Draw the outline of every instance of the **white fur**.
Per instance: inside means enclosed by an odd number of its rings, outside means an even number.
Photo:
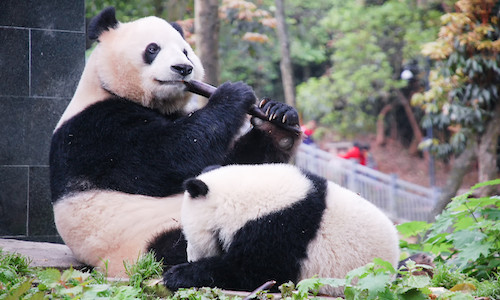
[[[188,260],[193,261],[218,254],[217,239],[221,237],[226,250],[235,232],[248,221],[290,206],[294,203],[303,199],[312,186],[310,181],[304,176],[300,170],[290,165],[280,164],[267,164],[269,165],[239,166],[230,166],[217,169],[197,177],[209,186],[209,194],[192,199],[186,191],[182,207],[182,225],[188,244]],[[309,278],[313,276],[343,278],[349,271],[372,261],[375,256],[391,262],[396,267],[399,257],[398,237],[394,226],[384,213],[360,196],[334,183],[328,182],[327,207],[324,213],[321,227],[315,238],[308,246],[308,258],[302,262],[300,279]],[[341,291],[326,288],[325,292],[338,296]]]
[[[127,23],[119,23],[117,28],[104,31],[99,37],[99,42],[89,58],[74,96],[55,129],[90,105],[110,97],[111,93],[159,110],[164,113],[170,113],[182,110],[189,100],[191,94],[186,92],[184,86],[179,80],[203,79],[204,69],[199,59],[195,54],[190,46],[174,28],[165,20],[155,17],[148,17]],[[162,49],[150,66],[143,62],[143,52],[150,43],[157,43]],[[193,72],[185,78],[171,70],[171,65],[184,64],[193,66]],[[169,83],[161,83],[157,81],[172,81]],[[188,53],[187,57],[183,52],[185,49]]]
[[[148,242],[157,234],[166,230],[176,229],[180,228],[180,212],[182,201],[182,194],[165,198],[158,198],[136,195],[132,195],[111,191],[89,191],[65,197],[54,204],[55,223],[59,233],[67,245],[72,251],[77,259],[87,264],[100,267],[104,270],[105,261],[108,261],[108,276],[126,276],[123,265],[123,259],[131,263],[136,261],[140,254],[145,252]]]

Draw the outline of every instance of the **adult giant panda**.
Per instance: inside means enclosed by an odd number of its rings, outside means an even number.
[[[53,134],[50,155],[50,173],[55,222],[59,234],[80,261],[93,266],[107,266],[108,276],[124,275],[123,260],[135,261],[139,254],[151,249],[169,265],[187,261],[185,244],[179,224],[183,181],[200,173],[205,167],[215,164],[285,162],[292,156],[301,137],[276,125],[298,126],[297,112],[287,105],[271,101],[262,101],[259,106],[271,121],[254,121],[254,127],[239,138],[240,127],[248,120],[247,112],[256,102],[254,93],[250,87],[242,83],[225,83],[216,90],[205,107],[188,114],[184,109],[191,95],[182,82],[203,77],[204,71],[199,59],[185,40],[180,27],[155,17],[146,17],[126,24],[117,21],[113,7],[104,10],[89,23],[88,35],[99,42],[89,58],[76,91]]]
[[[390,262],[396,267],[399,259],[399,247],[396,229],[383,212],[357,194],[336,184],[287,164],[250,165],[228,166],[209,171],[185,182],[186,193],[182,208],[181,222],[187,242],[188,263],[175,266],[164,273],[164,284],[171,289],[206,286],[240,290],[252,290],[269,280],[276,280],[278,285],[290,280],[295,281],[313,276],[343,278],[348,271],[364,265],[378,257]],[[341,295],[342,289],[325,288],[324,292],[334,295]]]

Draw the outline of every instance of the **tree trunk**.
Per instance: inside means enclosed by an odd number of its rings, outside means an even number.
[[[396,141],[398,137],[398,125],[396,120],[394,116],[390,116],[389,122],[390,124],[390,132],[389,134],[390,138],[392,141]]]
[[[477,144],[476,140],[472,137],[468,137],[466,146],[463,152],[454,160],[451,171],[450,171],[445,185],[442,189],[441,194],[429,217],[429,222],[434,222],[436,216],[441,213],[446,206],[456,194],[462,183],[464,175],[469,171],[471,166],[473,162],[476,157],[476,148]]]
[[[416,155],[418,152],[418,147],[419,143],[423,140],[423,135],[421,131],[420,127],[415,117],[411,108],[410,103],[406,96],[399,90],[397,89],[397,93],[400,101],[405,111],[408,121],[409,122],[413,132],[413,138],[409,148],[409,153],[412,155]]]
[[[200,58],[205,70],[205,77],[204,81],[215,86],[219,86],[219,33],[220,27],[218,15],[218,0],[195,0],[195,22],[196,44],[196,49],[197,53]]]
[[[495,111],[494,110],[492,118],[487,124],[484,134],[480,137],[477,156],[478,156],[478,178],[479,182],[482,182],[498,178],[497,167],[496,160],[497,162],[497,154],[498,140],[500,133],[500,103],[497,103]],[[495,186],[487,186],[479,189],[479,196],[492,196],[495,192]]]
[[[277,22],[277,32],[278,38],[280,42],[281,54],[280,70],[281,70],[282,81],[285,95],[285,102],[291,106],[295,106],[295,88],[293,80],[293,72],[292,65],[290,57],[289,44],[289,39],[287,31],[285,15],[284,11],[284,0],[275,0],[276,7],[276,11],[275,15]]]
[[[392,104],[386,104],[382,109],[378,115],[377,119],[376,130],[376,142],[375,140],[376,145],[381,146],[385,145],[386,142],[385,137],[385,118],[388,112],[390,112],[392,108]]]

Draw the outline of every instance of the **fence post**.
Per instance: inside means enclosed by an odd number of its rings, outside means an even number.
[[[357,164],[352,160],[348,160],[349,169],[350,171],[349,173],[347,186],[349,190],[356,192],[358,192],[356,185],[357,169]]]
[[[398,217],[397,210],[397,202],[396,204],[397,198],[397,181],[398,177],[397,174],[392,173],[394,174],[390,174],[391,176],[389,191],[389,206],[388,206],[390,214],[394,217]]]
[[[441,193],[440,188],[435,186],[433,186],[432,189],[432,195],[431,199],[432,199],[433,206],[435,206]]]

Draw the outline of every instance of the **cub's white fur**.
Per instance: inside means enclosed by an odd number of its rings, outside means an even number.
[[[208,185],[208,194],[193,198],[186,191],[182,207],[182,225],[188,244],[188,260],[196,261],[202,258],[220,255],[220,242],[224,251],[228,249],[236,232],[249,222],[274,212],[279,212],[304,199],[313,186],[311,181],[304,173],[294,166],[283,164],[269,164],[265,165],[237,165],[224,167],[202,174],[196,178]],[[326,196],[326,209],[323,213],[320,228],[315,237],[308,245],[307,258],[301,261],[300,279],[309,278],[313,276],[325,277],[344,278],[347,272],[370,262],[377,256],[397,266],[399,255],[399,239],[395,228],[387,216],[375,206],[360,196],[332,182],[328,182]],[[341,294],[341,290],[326,288],[325,292],[336,295]],[[270,237],[268,242],[272,244],[274,239]],[[276,251],[288,251],[277,247]]]

